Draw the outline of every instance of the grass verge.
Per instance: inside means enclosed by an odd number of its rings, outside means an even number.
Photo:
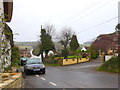
[[[120,61],[118,57],[114,57],[112,58],[108,61],[107,60],[104,64],[103,62],[103,65],[102,65],[96,69],[100,71],[111,72],[116,73],[120,73]]]
[[[54,66],[62,66],[59,64],[54,64],[44,63],[45,65]]]

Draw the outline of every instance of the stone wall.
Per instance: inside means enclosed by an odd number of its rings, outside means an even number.
[[[2,70],[2,62],[1,58],[2,54],[1,49],[2,37],[1,39],[2,35],[2,32],[3,30],[1,26],[0,27],[0,73]],[[0,1],[0,16],[2,16],[3,10],[3,4],[1,0]],[[0,25],[2,22],[2,18],[0,18]]]
[[[2,83],[0,83],[0,88],[1,86],[3,90],[6,89],[10,90],[8,89],[13,88],[17,88],[21,89],[22,87],[22,74],[20,73],[3,73],[2,75],[3,79],[2,77]],[[6,79],[6,77],[7,77],[7,78]]]
[[[11,64],[11,41],[10,40],[6,38],[5,29],[5,24],[6,26],[5,21],[2,21],[2,20],[4,17],[4,13],[3,12],[4,10],[3,6],[3,2],[2,1],[4,0],[0,0],[0,72],[3,72],[4,70],[4,68],[8,68]]]

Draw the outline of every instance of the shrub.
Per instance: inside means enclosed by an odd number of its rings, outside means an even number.
[[[99,53],[97,49],[92,45],[91,44],[90,51],[91,57],[92,59],[96,59],[99,55]]]
[[[70,51],[69,50],[68,55],[74,55],[75,54],[74,51]]]
[[[16,65],[16,67],[20,66],[20,55],[19,48],[15,46],[13,46],[12,49],[12,56],[11,54],[12,63],[11,63],[14,68]]]
[[[69,56],[66,58],[82,58],[82,56]]]
[[[80,54],[81,52],[81,50],[76,50],[76,54]]]
[[[43,62],[49,64],[59,64],[59,62],[61,58],[59,57],[52,56],[50,57],[44,58]]]
[[[65,50],[62,50],[62,56],[66,59],[68,54],[68,50],[67,49],[63,49]]]
[[[89,54],[85,52],[81,52],[81,54],[82,58],[86,58]]]
[[[120,66],[120,61],[118,57],[114,57],[112,58],[104,63],[104,64],[99,67],[98,68],[99,71],[103,71],[110,72],[120,73],[120,68],[119,64]]]

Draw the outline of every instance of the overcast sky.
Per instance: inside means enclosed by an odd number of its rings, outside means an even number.
[[[14,33],[18,33],[20,35],[15,35],[15,41],[35,41],[39,40],[39,37],[38,36],[40,32],[41,25],[45,25],[43,24],[48,23],[55,25],[57,32],[56,31],[57,34],[60,33],[62,27],[67,26],[72,28],[72,29],[76,34],[78,38],[79,43],[83,43],[87,41],[89,41],[101,34],[106,34],[111,33],[115,31],[115,24],[116,26],[118,22],[118,18],[116,18],[118,15],[118,1],[120,0],[14,0],[13,14],[12,21],[9,23],[8,23]]]

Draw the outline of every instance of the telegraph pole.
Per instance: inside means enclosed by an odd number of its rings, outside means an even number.
[[[116,29],[118,37],[118,57],[120,57],[120,0],[118,3],[118,26],[117,24]]]
[[[41,31],[42,29],[42,24],[41,26]]]

